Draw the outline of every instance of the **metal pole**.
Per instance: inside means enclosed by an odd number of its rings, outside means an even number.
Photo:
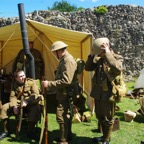
[[[20,4],[18,4],[19,15],[21,30],[22,38],[24,53],[26,56],[26,57],[28,60],[29,65],[30,77],[31,78],[35,79],[35,67],[34,58],[30,51],[29,47],[28,34],[27,36],[26,22],[25,17],[24,6],[21,2]]]

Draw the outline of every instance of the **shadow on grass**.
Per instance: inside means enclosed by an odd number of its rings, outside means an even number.
[[[34,140],[33,138],[33,140],[28,138],[26,134],[27,129],[27,125],[28,125],[26,121],[25,120],[22,124],[21,131],[19,135],[19,138],[17,139],[15,138],[16,128],[15,130],[16,123],[15,119],[10,119],[9,124],[10,122],[10,128],[9,126],[10,130],[9,128],[10,132],[10,135],[8,137],[1,141],[3,143],[7,141],[7,143],[13,143],[20,144],[18,143],[31,144],[38,144],[39,142],[39,138],[41,130],[38,126],[35,130],[35,134],[38,136],[38,140]],[[73,137],[71,141],[69,141],[69,144],[92,144],[91,138],[87,137],[77,136],[77,135],[73,133],[72,137]],[[52,131],[48,131],[48,143],[51,144],[56,144],[56,143],[55,139],[59,136],[59,130],[54,130]],[[0,119],[0,134],[3,130],[2,125],[2,121]],[[42,144],[44,144],[45,134],[44,132],[44,136],[43,139]]]
[[[115,114],[115,117],[119,117],[120,122],[121,121],[124,121],[124,113],[119,111],[118,110]]]
[[[134,121],[140,123],[144,123],[144,116],[138,113],[137,114],[134,120]]]
[[[36,143],[34,144],[38,143],[39,138],[41,130],[39,127],[36,127],[34,130],[35,135],[36,133],[36,139],[31,139],[27,137],[27,133],[28,123],[27,121],[22,121],[21,131],[20,132],[18,138],[16,138],[16,120],[14,119],[9,119],[8,126],[9,132],[9,136],[5,138],[0,142],[4,142],[3,143],[6,141],[10,143],[18,143],[31,144]],[[2,122],[0,119],[0,135],[3,131]]]
[[[73,138],[73,140],[68,143],[70,144],[93,144],[92,139],[93,138],[88,137],[76,136],[77,137]]]
[[[91,138],[87,137],[77,136],[74,132],[72,135],[72,140],[69,141],[69,144],[92,144],[92,142]],[[49,138],[49,144],[56,144],[57,143],[56,140],[58,138],[59,134],[59,130],[55,130],[53,131],[49,132],[51,131],[48,132]]]

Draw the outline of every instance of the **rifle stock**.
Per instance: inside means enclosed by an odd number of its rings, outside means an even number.
[[[48,119],[47,108],[46,95],[46,88],[42,87],[43,91],[42,94],[43,92],[44,100],[44,118],[41,130],[40,138],[39,143],[40,144],[42,143],[42,139],[44,135],[44,144],[48,144]],[[42,80],[45,80],[44,76]]]
[[[48,144],[48,117],[47,110],[46,97],[46,88],[44,88],[44,92],[45,106],[46,115],[45,120],[45,144]]]
[[[16,130],[16,138],[20,137],[19,136],[19,135],[21,128],[22,121],[23,113],[23,107],[22,107],[24,99],[23,92],[24,94],[25,84],[26,79],[25,77],[24,85],[22,90],[23,91],[19,93],[18,96],[20,97],[21,95],[20,109],[19,107],[20,111],[20,114],[16,116],[17,121]]]

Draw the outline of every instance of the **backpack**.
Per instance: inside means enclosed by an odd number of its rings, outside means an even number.
[[[79,58],[75,58],[75,60],[77,64],[77,68],[76,72],[77,74],[81,74],[83,71],[85,67],[85,63],[84,60],[83,60]]]
[[[122,70],[119,75],[115,76],[107,71],[106,68],[105,64],[104,66],[104,70],[108,78],[111,83],[112,87],[112,95],[109,100],[112,102],[113,102],[117,103],[122,101],[122,99],[126,94],[126,85],[123,78],[123,75]]]
[[[77,64],[77,68],[74,75],[71,86],[67,88],[67,93],[68,91],[69,95],[71,95],[72,98],[73,96],[73,101],[75,99],[83,93],[83,89],[81,85],[79,83],[78,79],[78,75],[82,73],[85,67],[85,63],[84,60],[83,60],[79,58],[75,58],[75,60]]]
[[[123,75],[121,71],[120,75],[118,75],[115,79],[111,81],[112,87],[113,85],[112,92],[112,96],[110,97],[110,101],[115,102],[117,103],[122,101],[122,99],[126,94],[126,85],[123,79]]]
[[[112,88],[112,94],[110,98],[108,99],[112,102],[116,102],[115,103],[121,102],[123,98],[126,94],[126,89],[127,91],[126,86],[126,84],[125,84],[123,76],[123,72],[122,71],[117,75],[112,72],[110,68],[107,64],[103,64],[103,67],[105,72],[107,76],[109,81],[111,82]],[[114,55],[115,59],[120,59],[118,60],[122,59],[122,56],[120,55],[118,55],[113,52],[113,57]]]

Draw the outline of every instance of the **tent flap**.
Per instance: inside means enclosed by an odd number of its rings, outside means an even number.
[[[58,40],[60,40],[68,44],[68,51],[76,58],[80,58],[86,61],[87,57],[90,52],[91,45],[92,39],[92,34],[83,32],[74,31],[45,24],[30,20],[26,20],[27,31],[28,35],[28,39],[29,41],[33,41],[34,45],[34,47],[40,51],[44,61],[45,65],[45,75],[48,80],[53,80],[54,78],[54,72],[57,66],[58,62],[58,61],[54,56],[50,50],[50,47],[52,43]],[[23,47],[21,33],[20,27],[20,23],[16,23],[11,25],[3,27],[0,28],[0,67],[4,67],[5,68],[7,73],[11,72],[12,68],[13,62],[17,54]],[[90,92],[91,86],[91,74],[87,72],[84,71],[82,75],[79,77],[81,85],[83,85],[87,92]]]

